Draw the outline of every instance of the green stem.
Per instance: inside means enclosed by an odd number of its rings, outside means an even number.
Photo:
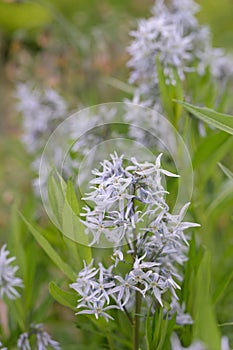
[[[110,331],[107,329],[106,335],[108,342],[109,348],[110,350],[114,350],[113,342],[112,339]]]
[[[124,305],[123,308],[128,319],[131,325],[133,325],[133,321],[131,316],[129,312],[128,311]]]
[[[132,323],[133,331],[133,350],[139,350],[140,340],[140,320],[141,300],[141,293],[138,291],[136,291],[135,294],[135,311],[134,318]],[[133,245],[134,249],[133,258],[135,259],[137,256],[137,233],[136,229],[133,229],[133,234],[134,238]],[[133,210],[135,213],[135,196],[133,199]],[[136,191],[136,187],[134,184],[133,188],[133,192],[135,195]],[[137,287],[140,288],[140,284],[138,283]]]
[[[135,313],[133,323],[133,350],[137,350],[139,349],[140,341],[139,337],[140,333],[140,318],[141,300],[141,293],[137,291],[136,290],[135,299]]]

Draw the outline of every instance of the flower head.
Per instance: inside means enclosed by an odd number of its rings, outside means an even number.
[[[158,210],[163,210],[168,207],[164,199],[166,192],[162,185],[162,175],[176,177],[178,176],[161,168],[161,158],[162,154],[157,157],[154,164],[149,162],[141,163],[137,162],[136,158],[131,159],[128,166],[123,166],[123,156],[119,157],[116,153],[111,156],[111,161],[107,160],[101,163],[101,170],[94,170],[93,173],[96,177],[90,182],[92,191],[86,195],[83,199],[88,200],[94,203],[94,210],[87,206],[83,209],[86,211],[81,214],[86,220],[81,220],[86,227],[86,233],[94,235],[90,245],[100,242],[101,235],[118,246],[125,238],[125,234],[129,238],[138,223],[144,221],[144,216],[152,211],[152,206]],[[139,209],[138,203],[142,203],[149,206],[144,214]]]
[[[17,346],[19,350],[31,350],[30,339],[34,335],[36,339],[36,348],[39,350],[46,350],[48,349],[61,350],[61,348],[58,342],[52,339],[49,334],[45,331],[44,332],[42,325],[40,324],[36,324],[38,325],[31,325],[30,328],[29,332],[26,332],[20,335],[20,337],[18,340]]]
[[[160,61],[163,68],[167,83],[175,85],[176,81],[175,70],[182,81],[187,73],[194,70],[195,62],[198,57],[200,52],[206,45],[208,37],[203,37],[201,42],[201,37],[202,27],[198,25],[195,15],[199,7],[193,0],[172,0],[169,5],[165,5],[164,1],[157,1],[152,10],[152,17],[138,21],[137,30],[130,33],[133,39],[128,49],[131,58],[128,65],[133,69],[130,78],[130,82],[139,84],[138,90],[141,95],[151,96],[153,92],[158,96],[158,80],[156,64],[156,60]]]
[[[176,333],[173,333],[171,339],[171,349],[174,350],[207,350],[206,346],[202,343],[198,341],[197,341],[193,343],[188,347],[184,347],[182,346],[178,337]]]
[[[13,257],[8,258],[9,252],[6,248],[6,245],[3,245],[0,251],[0,298],[3,298],[5,296],[10,299],[14,299],[20,297],[20,295],[16,289],[14,288],[19,287],[23,288],[23,283],[21,278],[15,276],[16,271],[18,270],[18,266],[12,266],[11,263],[17,258]]]
[[[100,240],[101,236],[113,241],[114,235],[113,253],[111,257],[115,263],[106,267],[99,261],[98,266],[94,266],[94,259],[88,266],[84,261],[84,268],[79,273],[75,282],[70,285],[79,295],[77,302],[78,314],[94,314],[97,319],[101,315],[107,320],[113,317],[107,313],[109,309],[132,310],[135,293],[139,293],[142,298],[142,303],[149,305],[159,305],[164,308],[170,299],[170,307],[167,313],[172,314],[177,313],[177,323],[185,322],[190,323],[190,318],[179,305],[176,291],[181,289],[180,285],[183,279],[181,267],[186,260],[188,241],[184,230],[200,225],[183,221],[189,203],[182,208],[179,214],[171,214],[165,196],[168,192],[164,189],[162,176],[178,177],[161,167],[161,154],[156,158],[154,163],[146,162],[140,163],[134,158],[126,162],[123,156],[118,157],[116,153],[109,160],[104,160],[101,164],[101,168],[93,171],[95,178],[90,182],[92,191],[84,197],[92,202],[92,208],[86,205],[83,222],[88,233],[94,236],[91,244]],[[121,228],[123,233],[119,236],[116,232]]]
[[[29,84],[19,83],[17,87],[16,95],[18,99],[17,109],[23,115],[23,133],[22,140],[30,153],[38,152],[47,140],[47,138],[61,121],[65,118],[67,111],[67,107],[65,102],[61,96],[54,90],[49,88],[42,90],[36,88]]]
[[[130,32],[132,40],[128,50],[131,57],[127,65],[131,68],[130,83],[136,83],[137,87],[136,95],[141,97],[145,104],[152,107],[157,106],[160,99],[157,68],[157,62],[161,65],[167,85],[168,84],[176,85],[177,79],[184,80],[189,73],[195,71],[198,75],[203,75],[208,67],[213,78],[221,82],[232,79],[232,58],[226,56],[224,50],[220,49],[215,49],[212,47],[210,31],[208,27],[199,25],[196,15],[200,8],[198,4],[192,0],[173,0],[167,1],[161,0],[157,0],[152,10],[152,16],[147,19],[142,19],[138,21],[137,29]]]
[[[0,343],[0,350],[7,350],[7,348],[5,347],[1,347],[3,346],[1,342]]]

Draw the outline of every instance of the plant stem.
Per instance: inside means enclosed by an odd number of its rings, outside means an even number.
[[[139,350],[140,340],[139,338],[140,334],[140,320],[141,300],[141,294],[140,292],[136,290],[135,295],[135,312],[132,326],[133,328],[133,350]],[[135,227],[133,230],[133,233],[134,239],[133,243],[134,251],[133,256],[134,260],[137,256],[137,232]],[[134,214],[135,212],[135,197],[133,197],[132,202],[132,208]],[[133,188],[133,192],[135,196],[136,193],[136,188],[134,183]],[[140,283],[138,283],[137,287],[140,288]]]
[[[114,350],[113,342],[112,339],[110,331],[107,329],[106,335],[107,337],[109,348],[110,350]]]
[[[133,325],[133,321],[131,316],[129,312],[128,311],[124,305],[123,308],[128,319],[131,325]]]
[[[3,332],[5,336],[9,336],[10,332],[8,324],[8,311],[7,306],[1,299],[0,302],[0,324],[2,328]]]
[[[140,338],[139,340],[140,330],[140,318],[141,300],[141,293],[137,291],[136,290],[135,297],[135,313],[133,323],[133,350],[138,350],[139,348]]]

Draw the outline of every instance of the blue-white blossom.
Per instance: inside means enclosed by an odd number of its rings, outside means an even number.
[[[199,341],[195,341],[191,343],[188,347],[183,347],[176,333],[173,333],[171,339],[171,350],[206,350],[210,349],[203,343]],[[228,337],[224,336],[221,339],[221,350],[231,350]]]
[[[27,151],[33,156],[32,168],[36,175],[36,177],[33,182],[33,185],[36,195],[40,196],[40,189],[46,188],[48,177],[48,172],[46,172],[47,164],[43,168],[40,174],[40,180],[39,178],[39,174],[41,155],[50,136],[60,123],[64,121],[67,116],[68,110],[67,104],[63,98],[55,90],[50,88],[40,89],[35,86],[31,83],[18,83],[16,88],[17,106],[16,104],[17,111],[22,115],[22,135],[21,139],[25,146]],[[59,166],[63,160],[62,156],[63,152],[61,142],[61,138],[58,138],[53,146],[53,156],[50,155],[50,159],[46,159],[48,166]],[[63,140],[68,138],[68,130],[66,130],[64,125],[61,136]]]
[[[148,305],[159,305],[164,308],[164,295],[170,302],[170,308],[164,311],[170,315],[177,313],[177,324],[188,324],[192,323],[191,317],[185,313],[185,307],[179,305],[177,292],[181,287],[183,276],[181,267],[187,259],[188,238],[183,231],[200,225],[194,223],[183,221],[187,209],[189,204],[185,205],[177,215],[171,214],[166,199],[167,192],[163,185],[163,176],[174,177],[178,176],[161,167],[161,154],[152,162],[139,163],[136,158],[126,161],[123,156],[119,157],[116,153],[111,156],[111,160],[103,160],[100,168],[93,171],[94,179],[90,181],[92,191],[83,198],[92,204],[84,206],[85,211],[82,216],[82,221],[86,228],[86,233],[91,236],[91,245],[100,243],[103,238],[113,243],[113,252],[112,257],[113,263],[106,267],[101,262],[96,266],[93,259],[88,265],[84,261],[84,268],[79,273],[75,282],[69,286],[79,294],[77,302],[77,314],[93,314],[97,317],[102,316],[107,320],[113,317],[107,310],[117,309],[130,312],[132,308],[135,293],[139,293],[144,303]],[[124,265],[124,274],[120,271]]]
[[[17,110],[22,114],[22,123],[23,131],[22,140],[29,152],[32,153],[40,151],[42,147],[44,147],[48,137],[55,129],[59,123],[65,119],[67,112],[67,106],[65,101],[55,90],[48,88],[41,90],[30,84],[24,83],[20,83],[17,85],[16,96],[18,101],[17,106]]]
[[[137,281],[128,274],[126,274],[123,279],[120,275],[115,275],[114,278],[116,282],[117,285],[110,291],[111,296],[114,298],[119,308],[121,309],[130,302],[130,300],[133,291],[137,291],[141,293],[142,295],[142,290],[137,287]]]
[[[41,350],[53,349],[56,350],[61,350],[61,348],[58,342],[52,339],[50,335],[45,331],[44,332],[43,327],[40,323],[36,325],[31,325],[29,331],[22,334],[20,336],[18,340],[17,345],[18,350],[31,350],[32,348],[30,341],[31,338],[34,337],[36,349]]]
[[[168,313],[170,317],[176,313],[176,323],[179,325],[193,324],[193,320],[191,316],[191,315],[186,312],[185,311],[185,303],[183,302],[181,306],[179,302],[177,299],[178,298],[172,298],[172,300],[170,304],[171,309],[169,313]]]
[[[90,314],[88,315],[94,314],[97,320],[100,316],[101,316],[105,318],[107,322],[110,319],[114,320],[113,319],[113,317],[106,312],[106,311],[117,308],[115,305],[105,306],[104,307],[105,303],[104,300],[98,299],[92,299],[94,300],[90,301],[85,304],[81,304],[77,307],[84,307],[84,309],[76,313],[76,315],[83,314]]]
[[[143,103],[152,106],[157,105],[159,100],[159,93],[157,67],[157,60],[161,64],[167,84],[171,84],[176,85],[177,75],[180,80],[184,80],[187,74],[195,71],[198,75],[203,75],[207,68],[215,79],[225,81],[233,78],[232,69],[232,58],[227,57],[223,49],[212,48],[210,29],[206,26],[199,25],[196,15],[200,8],[198,4],[192,0],[171,0],[167,2],[163,0],[157,0],[152,10],[152,16],[147,19],[142,19],[138,21],[137,29],[130,32],[132,40],[128,50],[131,57],[128,64],[131,69],[131,72],[129,81],[137,85],[137,94],[142,97]]]
[[[23,286],[23,282],[21,278],[20,278],[15,275],[18,269],[18,266],[13,266],[12,263],[16,258],[14,257],[8,257],[9,253],[10,252],[6,249],[6,245],[7,244],[3,245],[0,251],[0,297],[1,299],[5,297],[11,299],[15,299],[19,297],[20,297],[20,295],[16,288],[22,288]]]
[[[7,350],[7,348],[5,347],[1,347],[3,346],[1,342],[0,343],[0,350]]]
[[[160,61],[163,68],[167,83],[176,84],[176,77],[174,69],[181,80],[184,80],[185,74],[195,70],[195,62],[201,59],[201,55],[209,38],[209,32],[205,30],[197,22],[195,15],[199,8],[197,4],[191,0],[185,0],[179,1],[173,0],[167,5],[162,1],[156,1],[152,11],[152,17],[145,19],[139,20],[137,30],[129,32],[133,39],[128,49],[131,56],[129,66],[133,69],[130,78],[130,82],[139,84],[138,90],[140,94],[147,96],[158,95],[158,79],[156,65],[156,60]]]
[[[96,108],[87,108],[80,111],[80,115],[77,113],[77,118],[73,118],[69,124],[69,136],[72,141],[73,139],[72,152],[76,156],[71,158],[72,167],[74,171],[73,173],[75,174],[80,165],[81,162],[86,155],[92,150],[92,158],[89,153],[89,158],[92,165],[94,159],[96,155],[93,150],[98,144],[102,142],[106,139],[105,135],[105,131],[108,130],[108,124],[113,122],[117,114],[117,109],[114,107],[102,104]]]
[[[178,337],[176,333],[173,333],[171,339],[171,350],[207,350],[207,347],[202,343],[198,341],[194,342],[188,347],[184,347],[182,346]]]
[[[221,350],[231,350],[228,337],[227,336],[223,336],[221,339]]]
[[[192,342],[188,347],[186,347],[182,346],[182,345],[177,334],[176,333],[172,333],[171,340],[171,350],[207,350],[210,348],[207,346],[202,342],[197,340]],[[221,339],[221,350],[231,350],[228,337],[224,336]]]

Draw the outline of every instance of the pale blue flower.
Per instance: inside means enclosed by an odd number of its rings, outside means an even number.
[[[111,290],[110,291],[110,295],[113,296],[117,303],[121,309],[126,305],[127,305],[129,301],[132,296],[132,292],[137,291],[141,293],[143,293],[141,289],[137,287],[137,281],[127,274],[126,274],[124,278],[118,275],[114,276],[117,286]]]
[[[0,343],[0,350],[7,350],[7,348],[5,347],[1,347],[3,346],[1,342]]]
[[[178,177],[161,167],[161,154],[152,162],[139,163],[134,157],[124,165],[124,157],[113,154],[110,160],[104,160],[101,164],[101,168],[94,171],[95,179],[90,182],[93,191],[87,194],[85,198],[92,202],[93,209],[88,206],[84,207],[85,212],[82,213],[83,223],[86,227],[86,233],[93,235],[91,244],[99,242],[102,236],[108,240],[114,242],[112,258],[116,262],[107,269],[100,262],[96,268],[93,261],[79,273],[76,282],[70,285],[79,295],[77,309],[81,309],[76,314],[93,314],[97,317],[112,318],[106,311],[112,308],[131,311],[136,291],[142,295],[142,302],[152,305],[157,302],[164,308],[164,294],[170,295],[171,305],[170,313],[176,312],[178,301],[176,290],[180,288],[183,277],[180,267],[187,259],[187,251],[188,241],[184,233],[186,229],[200,226],[194,223],[183,221],[189,203],[182,208],[178,214],[170,214],[165,196],[168,192],[164,188],[162,182],[162,176]],[[144,210],[138,210],[137,202],[144,203]],[[119,270],[119,262],[125,266],[124,274]],[[184,316],[180,311],[176,321],[184,320]],[[121,246],[123,242],[128,245],[127,251]],[[106,203],[102,203],[104,197]]]
[[[158,82],[157,61],[159,61],[163,70],[166,83],[176,85],[177,75],[180,80],[185,80],[187,75],[191,72],[195,72],[200,75],[204,75],[208,68],[214,80],[224,84],[233,77],[232,63],[233,61],[232,57],[226,55],[223,49],[216,49],[212,47],[211,36],[210,29],[206,26],[199,25],[196,15],[200,7],[194,0],[171,0],[169,1],[157,0],[152,10],[152,16],[147,19],[142,19],[138,21],[137,29],[130,32],[132,40],[127,52],[131,55],[128,65],[131,69],[129,81],[131,83],[136,84],[136,100],[142,102],[144,106],[155,107],[161,111],[160,92]]]
[[[18,100],[17,109],[22,115],[22,123],[23,131],[22,140],[29,152],[34,153],[40,151],[45,144],[48,136],[52,133],[59,124],[59,123],[65,119],[67,112],[67,105],[63,98],[53,89],[49,88],[42,90],[35,87],[32,84],[22,83],[17,84],[16,96]]]
[[[18,269],[18,266],[12,266],[11,263],[17,258],[13,257],[8,258],[9,252],[6,248],[6,244],[4,245],[3,245],[0,251],[0,298],[2,299],[4,296],[10,299],[15,299],[19,297],[20,297],[20,295],[16,288],[22,288],[23,286],[23,282],[21,278],[14,276]]]
[[[104,301],[100,300],[96,300],[92,303],[87,304],[85,309],[80,311],[76,313],[76,315],[83,314],[94,314],[97,320],[100,316],[105,317],[106,321],[109,321],[109,319],[113,320],[113,317],[109,315],[106,311],[118,308],[117,306],[113,305],[108,306],[104,306]]]
[[[171,349],[174,350],[207,350],[207,347],[202,343],[201,342],[197,341],[193,343],[188,347],[184,347],[182,346],[180,341],[176,333],[173,333],[171,339]]]
[[[40,323],[36,325],[31,325],[29,331],[22,334],[20,336],[18,340],[17,345],[18,350],[30,350],[32,349],[30,343],[30,339],[34,334],[36,337],[36,344],[37,350],[46,350],[48,349],[61,350],[61,348],[58,342],[52,339],[50,335],[45,331],[44,332],[43,327]]]

